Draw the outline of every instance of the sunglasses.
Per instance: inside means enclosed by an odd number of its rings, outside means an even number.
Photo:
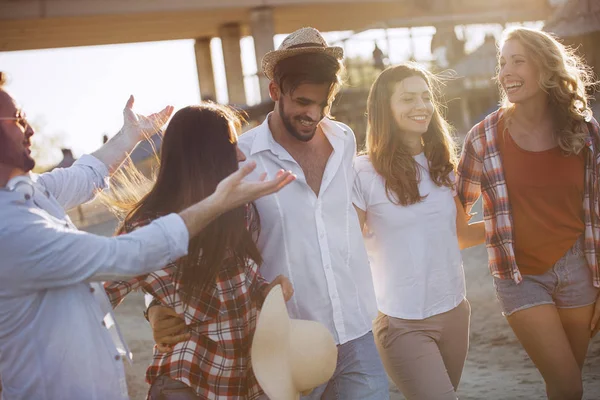
[[[16,121],[16,122],[22,129],[26,130],[29,125],[26,119],[25,113],[21,111],[17,111],[15,115],[15,117],[0,117],[0,120],[11,120]]]

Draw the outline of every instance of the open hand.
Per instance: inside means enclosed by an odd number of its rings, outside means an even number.
[[[226,178],[219,183],[214,194],[216,204],[219,204],[224,212],[255,200],[259,198],[277,192],[297,178],[289,171],[280,170],[272,180],[265,180],[267,173],[262,173],[257,182],[249,182],[243,180],[256,168],[256,164],[253,160],[245,164],[237,171]]]
[[[134,98],[132,94],[126,104],[123,110],[124,122],[123,126],[121,130],[134,142],[136,143],[144,139],[147,139],[160,130],[168,120],[174,109],[174,107],[169,105],[159,112],[145,116],[137,114],[133,111]]]

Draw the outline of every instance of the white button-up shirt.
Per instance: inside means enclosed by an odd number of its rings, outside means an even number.
[[[254,179],[264,171],[272,179],[279,169],[290,170],[297,175],[297,179],[278,193],[260,199],[255,202],[260,215],[261,231],[258,242],[264,261],[260,271],[268,281],[280,274],[287,275],[294,287],[294,294],[287,304],[289,314],[293,318],[319,321],[330,330],[339,345],[362,336],[371,330],[371,322],[377,310],[371,275],[357,216],[352,204],[353,171],[352,163],[356,150],[356,139],[351,129],[344,124],[326,119],[319,124],[334,149],[327,163],[318,197],[310,188],[299,165],[284,148],[275,141],[269,128],[267,118],[264,123],[240,136],[238,145],[248,159],[257,161],[257,167],[250,179]]]
[[[122,358],[129,355],[112,316],[110,304],[99,282],[137,275],[157,270],[187,253],[189,239],[187,229],[179,216],[171,214],[129,235],[109,238],[78,232],[64,211],[93,198],[94,190],[104,187],[108,172],[105,165],[92,156],[84,156],[70,168],[55,170],[47,174],[16,177],[0,190],[0,376],[2,380],[2,399],[7,400],[72,400],[128,399]]]

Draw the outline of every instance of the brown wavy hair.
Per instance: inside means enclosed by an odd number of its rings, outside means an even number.
[[[429,163],[429,173],[432,180],[437,186],[453,187],[450,175],[456,168],[457,160],[455,143],[451,133],[451,127],[441,114],[439,79],[433,74],[414,63],[405,63],[385,69],[377,78],[370,89],[367,105],[368,121],[366,139],[366,151],[374,168],[385,180],[386,193],[390,201],[396,204],[405,206],[422,201],[425,197],[420,194],[418,186],[420,179],[418,165],[405,144],[391,110],[391,97],[397,84],[408,77],[418,76],[425,80],[429,88],[434,108],[432,119],[426,132],[422,136],[425,155]]]
[[[578,154],[584,146],[586,136],[585,123],[591,119],[592,114],[588,104],[587,88],[596,85],[593,80],[591,71],[573,49],[560,43],[555,37],[548,33],[539,30],[519,27],[505,30],[499,44],[498,59],[500,58],[500,51],[505,42],[509,40],[518,40],[525,48],[540,72],[539,83],[540,88],[547,94],[555,124],[558,144],[565,154]],[[496,78],[499,84],[502,101],[502,107],[506,113],[508,119],[514,109],[514,104],[510,103],[500,84],[499,69]]]
[[[273,76],[273,80],[280,88],[283,93],[288,93],[292,94],[300,85],[308,83],[317,84],[329,84],[327,100],[327,106],[324,110],[324,116],[331,117],[330,112],[333,102],[343,83],[343,77],[345,73],[345,69],[342,61],[323,53],[304,53],[291,57],[285,58],[277,63],[274,69]]]
[[[171,213],[176,213],[202,200],[214,192],[219,182],[238,169],[237,152],[237,133],[241,126],[240,116],[230,108],[212,103],[205,103],[195,106],[188,106],[176,112],[165,130],[160,153],[158,173],[153,184],[136,169],[130,165],[113,178],[110,205],[125,216],[116,233],[125,233],[138,223]],[[222,269],[245,266],[251,260],[260,265],[262,258],[254,240],[260,229],[258,214],[251,203],[250,209],[244,206],[230,211],[218,217],[190,241],[188,255],[176,261],[176,280],[183,302],[187,304],[216,282],[217,275]]]

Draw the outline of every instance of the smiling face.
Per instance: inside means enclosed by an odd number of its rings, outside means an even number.
[[[271,90],[276,92],[275,98],[278,104],[277,111],[288,133],[296,139],[303,142],[308,142],[314,137],[318,124],[325,115],[325,110],[328,105],[328,99],[330,88],[330,84],[320,84],[306,83],[300,85],[292,91],[282,93],[278,86],[272,82]]]
[[[420,136],[427,132],[430,123],[434,112],[434,107],[430,90],[426,81],[421,76],[410,76],[395,84],[390,100],[390,104],[392,115],[401,134],[406,135],[416,135]]]
[[[23,172],[27,172],[33,169],[35,162],[31,156],[31,138],[34,132],[14,100],[9,94],[0,89],[0,164],[17,169]]]
[[[499,82],[509,101],[514,104],[522,103],[545,94],[540,87],[539,82],[540,74],[538,68],[521,42],[515,39],[511,39],[506,41],[502,47],[499,62]]]

